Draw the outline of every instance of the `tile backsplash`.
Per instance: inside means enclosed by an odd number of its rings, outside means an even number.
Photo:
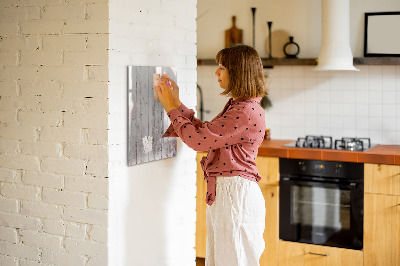
[[[267,127],[271,129],[271,137],[275,139],[295,139],[300,136],[311,135],[329,135],[335,138],[348,137],[370,137],[373,144],[400,144],[400,66],[385,66],[357,65],[358,71],[335,71],[319,72],[313,70],[314,66],[276,66],[272,69],[265,69],[269,91],[269,96],[272,102],[273,106],[266,111],[266,119]],[[205,115],[205,120],[210,120],[221,110],[227,98],[217,95],[220,91],[214,75],[215,67],[209,66],[199,66],[198,71],[198,83],[204,91],[204,109],[211,112]]]

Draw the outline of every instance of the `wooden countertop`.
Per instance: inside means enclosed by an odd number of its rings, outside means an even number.
[[[284,158],[308,159],[315,160],[339,161],[346,162],[370,163],[396,165],[400,165],[400,145],[378,145],[364,152],[337,150],[330,150],[307,148],[283,147],[283,145],[295,142],[295,140],[264,140],[258,151],[259,156],[277,157]]]

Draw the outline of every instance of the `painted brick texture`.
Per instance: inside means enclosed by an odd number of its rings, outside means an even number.
[[[0,189],[0,265],[94,265],[107,265],[108,177],[107,118],[108,110],[108,1],[14,0],[0,1]]]
[[[109,5],[110,10],[109,97],[109,132],[108,136],[109,152],[110,197],[109,206],[109,264],[122,265],[146,265],[150,266],[169,265],[195,265],[195,213],[196,173],[195,152],[179,141],[176,157],[127,168],[126,150],[127,144],[127,65],[176,67],[181,100],[190,108],[194,108],[197,103],[196,98],[197,65],[196,56],[196,19],[197,15],[196,0],[151,0],[147,1],[135,0],[128,1],[118,0],[110,0]],[[92,200],[96,199],[92,196],[89,200],[89,206],[96,206]]]

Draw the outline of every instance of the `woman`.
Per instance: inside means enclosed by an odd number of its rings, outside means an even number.
[[[259,104],[262,96],[266,94],[262,63],[258,53],[251,47],[244,45],[240,45],[220,50],[216,57],[216,61],[219,65],[215,73],[218,78],[219,85],[223,90],[222,95],[226,95],[231,97],[220,114],[215,117],[211,122],[203,122],[198,119],[194,118],[194,111],[185,107],[179,100],[179,88],[172,80],[164,76],[162,81],[156,89],[158,96],[172,123],[164,136],[169,137],[179,136],[188,146],[197,151],[208,151],[207,157],[203,157],[201,163],[207,183],[207,190],[206,201],[208,205],[206,213],[207,231],[206,265],[229,266],[259,265],[259,259],[265,247],[263,236],[265,221],[265,201],[257,183],[261,178],[258,172],[255,161],[259,147],[263,140],[265,132],[265,124],[264,111]]]

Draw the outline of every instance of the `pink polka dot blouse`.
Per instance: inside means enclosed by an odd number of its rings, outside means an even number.
[[[163,137],[180,137],[185,144],[196,151],[208,151],[208,155],[202,158],[201,163],[207,185],[207,190],[206,201],[209,206],[215,201],[215,182],[217,177],[238,176],[257,182],[261,179],[255,161],[260,146],[264,138],[266,126],[265,125],[265,114],[260,104],[261,97],[255,98],[229,100],[220,114],[218,114],[211,122],[204,122],[194,117],[194,111],[189,109],[182,104],[178,109],[171,110],[168,115],[172,123],[165,133]]]

